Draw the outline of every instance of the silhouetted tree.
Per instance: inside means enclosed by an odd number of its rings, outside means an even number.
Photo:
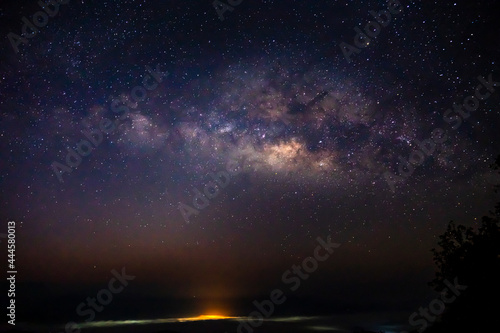
[[[483,216],[481,224],[477,231],[472,228],[450,222],[444,234],[440,236],[438,244],[441,249],[432,249],[438,270],[435,278],[430,284],[436,291],[445,293],[446,297],[453,297],[447,287],[446,280],[454,284],[455,280],[461,285],[467,286],[451,304],[446,304],[445,312],[425,332],[429,333],[438,332],[473,332],[498,330],[500,326],[499,306],[500,302],[500,201],[489,216]],[[500,155],[492,166],[495,171],[500,169]],[[495,188],[496,193],[499,188],[499,184]]]

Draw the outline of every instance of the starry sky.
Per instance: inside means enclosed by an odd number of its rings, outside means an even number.
[[[473,226],[494,206],[493,186],[498,180],[489,167],[499,153],[499,120],[500,82],[498,4],[493,1],[402,1],[386,26],[380,25],[375,38],[355,42],[356,31],[375,18],[369,12],[387,10],[387,1],[318,1],[244,0],[221,15],[209,0],[179,1],[103,1],[73,0],[59,6],[33,36],[20,42],[24,16],[30,20],[42,8],[34,1],[2,1],[0,9],[2,44],[0,55],[0,217],[4,233],[9,220],[17,222],[18,310],[26,322],[58,314],[62,320],[76,320],[74,306],[107,283],[111,270],[124,268],[136,278],[99,318],[142,318],[212,310],[234,315],[246,314],[255,299],[263,298],[280,283],[283,272],[312,254],[319,236],[342,244],[280,309],[279,313],[356,313],[366,311],[402,311],[407,316],[433,295],[427,284],[433,276],[432,248],[450,220]],[[426,141],[431,154],[416,153]],[[341,44],[355,50],[347,58]]]

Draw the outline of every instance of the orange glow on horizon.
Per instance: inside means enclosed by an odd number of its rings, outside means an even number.
[[[237,318],[238,317],[234,317],[217,314],[203,314],[205,315],[201,315],[194,317],[180,318],[177,320],[182,322],[186,321],[194,321],[213,320],[233,319]]]
[[[224,315],[211,314],[207,314],[209,315],[201,315],[196,318],[199,318],[200,320],[207,319],[226,319],[231,318],[233,317],[229,317]]]

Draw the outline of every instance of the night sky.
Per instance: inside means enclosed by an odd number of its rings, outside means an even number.
[[[351,315],[377,312],[380,325],[407,323],[408,316],[435,295],[428,285],[435,271],[431,250],[451,219],[472,227],[494,206],[493,185],[499,181],[490,167],[498,153],[500,88],[498,3],[492,0],[468,1],[361,1],[230,0],[215,9],[211,0],[173,1],[67,1],[33,24],[33,15],[43,9],[34,0],[1,2],[0,105],[0,233],[7,233],[7,221],[16,221],[17,322],[84,322],[75,311],[78,304],[107,286],[114,270],[136,276],[94,320],[152,319],[209,314],[244,316],[254,310],[253,301],[266,299],[275,287],[284,290],[288,301],[276,307],[275,315]],[[282,274],[313,254],[320,238],[341,244],[294,292],[282,279]],[[365,30],[376,37],[355,39],[377,12],[386,10],[391,16],[379,16],[378,28]],[[2,258],[7,258],[6,242],[2,240]]]

